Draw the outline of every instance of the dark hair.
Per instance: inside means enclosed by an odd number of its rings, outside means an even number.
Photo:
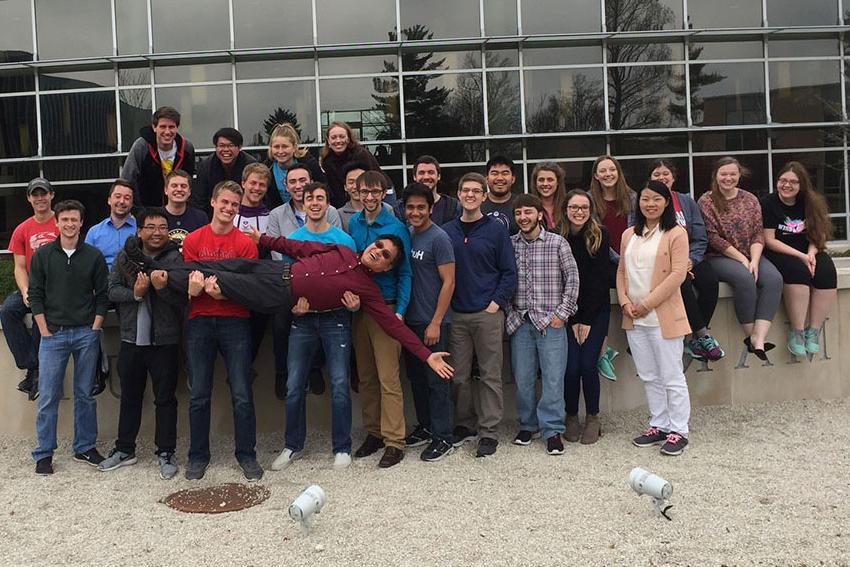
[[[329,191],[328,187],[325,183],[319,182],[312,182],[304,186],[303,192],[303,196],[306,197],[306,195],[311,194],[315,191],[320,190],[324,191],[326,200],[330,199],[329,198]]]
[[[402,202],[406,205],[407,200],[411,197],[423,197],[428,204],[429,208],[434,207],[434,197],[432,192],[425,184],[418,182],[412,182],[405,187],[402,193]]]
[[[111,197],[116,187],[125,187],[131,190],[135,195],[135,190],[132,183],[128,180],[122,178],[118,178],[112,183],[108,192],[108,197]]]
[[[659,158],[651,161],[646,175],[647,179],[651,179],[651,176],[655,169],[662,167],[667,168],[671,173],[675,182],[678,178],[678,169],[672,161],[663,158]]]
[[[371,167],[367,164],[363,162],[359,161],[353,161],[345,164],[342,170],[343,178],[347,177],[347,176],[351,171],[359,169],[365,172],[371,170]]]
[[[395,269],[401,262],[404,256],[405,252],[404,244],[400,237],[394,234],[381,234],[374,241],[383,240],[388,240],[393,244],[398,252],[391,265],[391,269]]]
[[[666,202],[665,207],[659,220],[659,226],[662,231],[667,231],[677,226],[671,193],[668,187],[660,181],[656,180],[650,180],[638,189],[637,194],[637,205],[635,209],[635,216],[634,233],[643,236],[646,225],[646,219],[639,205],[641,195],[645,190],[650,190],[662,196]]]
[[[85,207],[80,201],[72,199],[64,200],[58,203],[55,207],[54,214],[57,221],[60,213],[74,210],[79,211],[80,215],[81,221],[85,219]]]
[[[179,177],[184,178],[188,180],[191,187],[191,175],[184,170],[180,169],[173,169],[165,178],[165,186],[167,186],[171,179],[175,177]]]
[[[217,130],[213,136],[213,146],[217,145],[219,138],[223,137],[230,141],[239,147],[243,147],[243,136],[239,131],[231,127],[224,127]]]
[[[504,165],[508,166],[512,174],[515,175],[515,166],[513,161],[509,158],[503,155],[495,155],[488,160],[485,167],[485,172],[489,172],[490,168],[496,165]]]
[[[148,219],[154,217],[167,219],[168,218],[163,207],[147,207],[149,208],[144,208],[137,214],[135,216],[137,223],[137,227],[141,229]]]
[[[389,186],[386,175],[379,171],[368,170],[363,173],[357,178],[356,185],[358,189],[365,187],[379,187],[386,192]]]
[[[294,164],[287,170],[285,182],[288,180],[288,176],[292,171],[300,169],[306,171],[311,182],[313,178],[312,173],[308,167],[305,164],[299,163]]]
[[[441,168],[438,160],[434,157],[430,155],[420,155],[415,161],[413,165],[413,173],[415,174],[419,164],[427,164],[434,165],[438,173],[441,173]]]
[[[155,111],[152,116],[152,124],[155,126],[161,118],[172,119],[179,128],[181,117],[180,113],[175,108],[168,106],[162,106]]]
[[[790,161],[783,166],[777,174],[777,178],[788,172],[793,172],[798,179],[800,188],[798,196],[802,198],[804,210],[806,234],[808,241],[815,245],[820,252],[826,248],[826,243],[832,236],[833,227],[829,217],[828,209],[824,196],[817,192],[805,167],[799,161]]]
[[[533,207],[540,213],[544,212],[542,201],[538,196],[526,193],[517,195],[513,202],[513,211],[525,207]]]

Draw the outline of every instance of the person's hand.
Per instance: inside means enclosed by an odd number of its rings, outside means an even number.
[[[135,297],[143,297],[147,292],[150,285],[150,279],[147,275],[142,272],[138,272],[137,276],[134,284],[133,291]]]
[[[553,315],[551,320],[550,323],[550,327],[553,328],[562,328],[566,322],[560,318],[556,315]]]
[[[157,290],[161,290],[165,288],[167,284],[168,278],[168,272],[164,270],[153,270],[150,275],[150,281],[152,286]]]
[[[814,277],[815,272],[816,268],[816,253],[812,252],[807,255],[807,260],[806,264],[812,277]]]
[[[404,322],[404,316],[402,314],[396,313],[395,312],[396,317],[402,322]]]
[[[492,314],[497,313],[499,309],[499,305],[494,301],[491,301],[487,307],[485,309],[486,312]]]
[[[223,295],[217,281],[217,276],[211,275],[204,280],[204,291],[214,299],[219,300],[225,299]]]
[[[188,293],[191,297],[195,297],[199,296],[204,289],[205,280],[202,272],[196,270],[189,273],[188,284]]]
[[[423,343],[427,346],[432,346],[437,343],[440,339],[440,324],[432,322],[425,328]]]
[[[296,302],[293,306],[291,310],[294,315],[301,316],[305,314],[310,311],[310,306],[307,298],[302,296],[298,298]]]
[[[454,368],[451,366],[443,359],[451,354],[447,352],[435,352],[430,355],[427,360],[427,363],[432,370],[439,376],[444,379],[449,379],[453,376]]]
[[[647,316],[650,310],[641,303],[636,306],[632,305],[632,310],[635,318],[637,319],[642,318]]]
[[[22,300],[25,306],[29,308],[30,306],[28,298],[28,290],[25,290],[21,292],[22,298]]]
[[[636,317],[634,313],[634,307],[631,302],[627,303],[622,306],[622,310],[624,314],[633,319],[637,318]]]
[[[259,244],[260,236],[261,238],[262,234],[259,230],[255,229],[254,229],[249,232],[244,233],[246,234],[250,237],[255,244]]]
[[[341,298],[341,302],[346,309],[352,312],[357,312],[360,308],[361,304],[359,295],[353,293],[353,292],[346,290]]]
[[[748,270],[752,275],[753,277],[757,282],[758,278],[759,270],[759,266],[757,261],[750,261],[748,264]]]
[[[579,323],[577,323],[572,326],[572,330],[575,337],[576,341],[581,346],[588,336],[591,326]]]

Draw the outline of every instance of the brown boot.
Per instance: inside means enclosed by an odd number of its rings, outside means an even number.
[[[597,442],[602,433],[601,426],[598,415],[588,415],[586,418],[584,429],[581,436],[581,444],[593,444]]]
[[[566,441],[571,442],[576,442],[579,440],[581,433],[581,428],[578,416],[571,416],[567,415],[565,423],[566,429],[563,436]]]

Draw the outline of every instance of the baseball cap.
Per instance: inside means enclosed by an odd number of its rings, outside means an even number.
[[[27,189],[27,196],[31,195],[36,189],[42,189],[48,192],[53,192],[53,189],[50,183],[46,178],[42,177],[36,177],[29,182]]]

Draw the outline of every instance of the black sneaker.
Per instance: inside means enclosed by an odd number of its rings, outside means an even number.
[[[394,447],[387,447],[378,464],[378,468],[389,468],[399,464],[404,457],[404,450]]]
[[[52,475],[54,471],[52,463],[52,457],[48,456],[38,460],[36,464],[35,470],[35,474],[44,476],[48,475]]]
[[[650,427],[644,431],[643,434],[633,439],[633,444],[638,447],[647,447],[659,444],[667,439],[668,433],[654,427]]]
[[[255,458],[247,458],[238,463],[242,470],[244,478],[249,482],[255,482],[260,480],[263,476],[264,472],[263,470]]]
[[[665,442],[661,448],[661,453],[670,456],[676,456],[681,455],[688,444],[688,439],[680,434],[672,431],[666,436]]]
[[[184,475],[187,480],[199,480],[203,478],[208,465],[208,463],[195,461],[189,461],[186,466],[186,469]]]
[[[27,370],[25,378],[18,383],[17,388],[20,391],[27,394],[30,400],[35,400],[38,396],[38,368],[28,369]]]
[[[454,451],[453,445],[444,440],[433,440],[425,450],[420,455],[421,460],[428,462],[435,462],[441,460],[446,456],[450,454]]]
[[[407,447],[416,447],[428,444],[432,439],[432,433],[420,425],[417,425],[413,432],[408,435],[405,439],[405,443]]]
[[[526,446],[531,444],[532,440],[540,437],[539,431],[530,431],[522,430],[517,433],[514,439],[513,443],[516,445]]]
[[[453,435],[452,444],[455,448],[459,447],[468,441],[474,440],[477,434],[471,430],[463,426],[456,426],[453,431]]]
[[[94,447],[82,453],[76,453],[74,456],[74,460],[88,464],[92,466],[97,467],[100,463],[104,461],[104,457]]]
[[[359,448],[355,451],[354,456],[356,458],[364,458],[373,454],[385,446],[382,439],[370,434],[368,434],[366,438]]]
[[[476,457],[484,457],[492,455],[496,452],[498,444],[498,440],[488,437],[481,437],[477,448]]]
[[[560,434],[556,433],[547,439],[547,453],[550,455],[564,455],[564,447],[562,439]]]

